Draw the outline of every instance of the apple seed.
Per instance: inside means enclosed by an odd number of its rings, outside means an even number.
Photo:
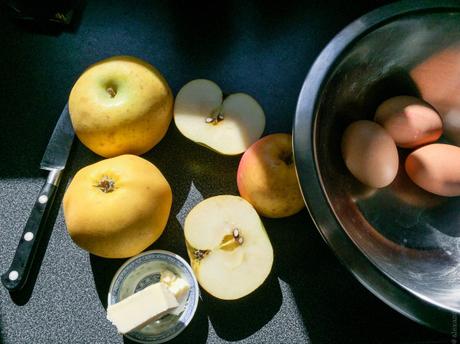
[[[221,121],[224,120],[224,116],[220,111],[216,114],[218,115],[211,116],[206,118],[205,121],[206,123],[216,125]],[[215,114],[215,110],[213,113]]]
[[[242,236],[241,237],[239,231],[236,227],[233,231],[233,237],[239,245],[242,245],[244,241],[244,240]]]

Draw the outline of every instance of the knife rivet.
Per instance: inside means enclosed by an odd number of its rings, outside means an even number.
[[[31,241],[33,239],[34,235],[32,232],[26,232],[24,235],[24,240],[29,241]]]
[[[18,272],[14,270],[10,272],[8,276],[11,281],[13,281],[17,280],[17,279],[19,276]]]
[[[45,195],[41,195],[38,199],[38,201],[40,204],[44,204],[48,201],[48,197]]]

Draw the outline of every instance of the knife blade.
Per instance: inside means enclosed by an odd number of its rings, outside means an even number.
[[[49,171],[47,178],[36,200],[25,226],[19,242],[12,262],[7,272],[2,275],[1,280],[4,286],[10,291],[17,291],[24,287],[30,272],[40,241],[43,236],[44,226],[56,194],[62,172],[65,167],[69,157],[74,137],[74,131],[71,123],[68,108],[66,104],[59,118],[46,148],[44,155],[40,164],[41,169]]]

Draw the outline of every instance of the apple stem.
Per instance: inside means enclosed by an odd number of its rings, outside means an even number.
[[[102,178],[97,185],[94,186],[97,187],[102,191],[105,193],[107,193],[111,192],[115,190],[115,182],[111,178],[107,176],[103,176]]]
[[[282,156],[281,159],[286,165],[290,165],[293,164],[293,156],[291,152],[290,154]]]
[[[106,90],[108,94],[109,94],[111,98],[114,98],[116,94],[116,92],[112,87],[108,87]]]

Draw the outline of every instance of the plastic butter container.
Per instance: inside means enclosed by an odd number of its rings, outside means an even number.
[[[108,305],[115,304],[150,285],[154,284],[160,281],[161,273],[167,270],[172,272],[178,277],[187,282],[190,287],[185,297],[183,297],[178,308],[179,310],[178,314],[168,314],[157,320],[151,322],[139,330],[134,330],[124,335],[128,338],[139,343],[163,343],[170,340],[175,337],[185,329],[192,319],[198,306],[199,293],[199,289],[197,281],[189,264],[181,257],[173,253],[162,250],[154,250],[145,252],[130,259],[123,264],[116,273],[110,286],[108,297]]]

